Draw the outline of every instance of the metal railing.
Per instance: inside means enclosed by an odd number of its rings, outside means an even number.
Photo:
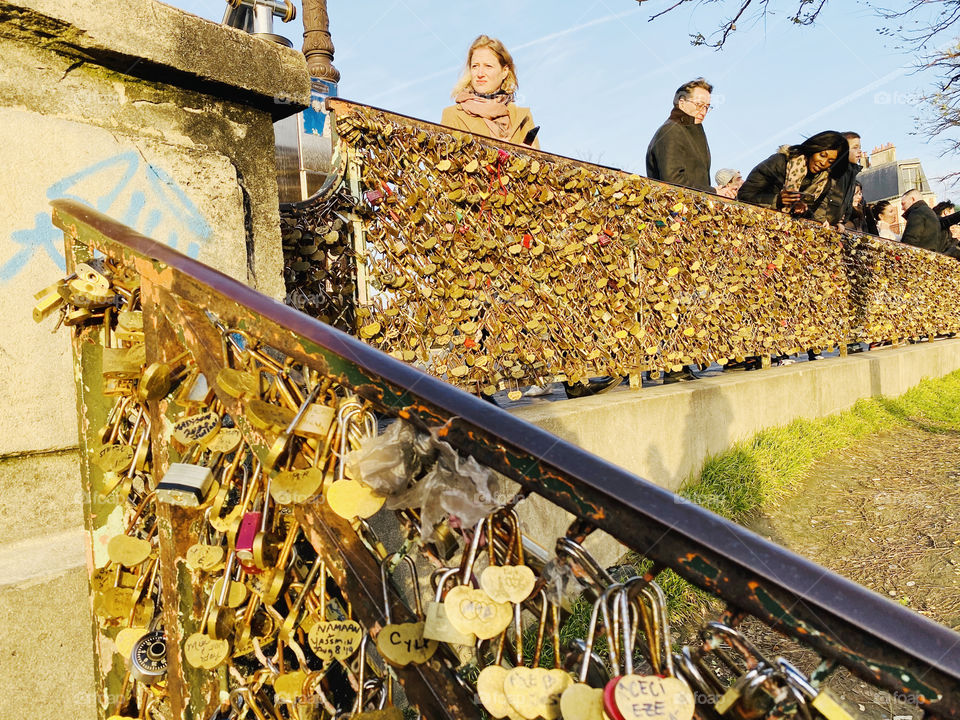
[[[118,303],[140,298],[146,368],[163,361],[174,367],[187,355],[207,381],[206,405],[231,418],[264,468],[276,462],[277,429],[263,430],[251,422],[250,397],[226,392],[217,378],[237,355],[258,349],[257,368],[272,375],[275,388],[288,383],[296,406],[313,382],[341,389],[384,418],[400,418],[450,444],[455,450],[519,484],[523,494],[536,494],[576,516],[566,536],[577,543],[598,528],[654,563],[647,581],[666,568],[725,602],[730,623],[749,615],[820,654],[829,668],[846,667],[859,678],[891,692],[913,697],[928,714],[960,719],[960,636],[925,618],[513,416],[283,304],[73,201],[54,201],[54,223],[65,232],[69,274],[99,253],[110,268],[119,298],[72,318],[84,446],[88,457],[110,439],[96,430],[108,417],[114,398],[105,395],[101,376],[105,347],[126,345],[116,332]],[[205,509],[157,502],[154,548],[162,616],[154,619],[165,628],[168,663],[165,697],[175,717],[208,718],[222,705],[222,691],[237,690],[239,658],[213,671],[194,667],[184,655],[183,640],[203,629],[201,621],[213,595],[184,564],[189,548],[197,543]],[[320,496],[288,505],[356,621],[373,634],[386,624],[379,564],[385,551],[363,523],[340,518]],[[146,394],[152,475],[141,477],[129,469],[119,505],[108,492],[123,480],[87,462],[84,472],[92,513],[91,530],[102,535],[111,509],[150,494],[173,461],[182,460],[186,451],[171,440],[170,432],[190,402],[162,392]],[[438,655],[427,663],[394,669],[411,703],[427,718],[476,718],[481,716],[470,690],[456,678],[453,664]],[[130,679],[124,666],[101,656],[102,695],[116,702],[105,706],[105,715],[129,700]],[[101,649],[125,621],[98,623]],[[297,367],[308,384],[301,389],[290,379],[277,383],[288,367]],[[396,605],[395,618],[409,619],[410,612]],[[138,397],[135,383],[118,392]],[[103,569],[94,576],[94,587],[103,587]],[[320,451],[302,444],[304,456]],[[152,575],[136,587],[152,587]],[[227,473],[223,483],[240,482]]]

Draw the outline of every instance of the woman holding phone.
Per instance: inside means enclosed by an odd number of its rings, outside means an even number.
[[[515,66],[510,54],[499,40],[482,34],[474,40],[468,51],[465,69],[452,94],[456,104],[443,109],[441,124],[452,128],[518,144],[526,144],[539,149],[539,143],[536,139],[538,127],[534,126],[530,109],[525,107],[518,107],[513,101],[518,85]]]
[[[828,202],[831,185],[842,182],[848,167],[848,141],[842,134],[832,131],[825,131],[812,136],[799,145],[784,146],[753,169],[739,190],[737,197],[741,201],[786,212],[795,217],[804,218],[837,226],[848,209]]]

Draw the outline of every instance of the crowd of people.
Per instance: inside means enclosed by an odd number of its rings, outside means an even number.
[[[675,91],[671,112],[652,138],[646,152],[646,173],[649,178],[771,209],[842,230],[872,234],[960,259],[960,214],[948,200],[931,209],[916,189],[906,192],[898,201],[883,200],[871,206],[864,202],[862,185],[856,180],[861,169],[861,138],[857,132],[822,131],[794,145],[783,145],[750,171],[745,180],[739,171],[728,168],[718,170],[711,183],[711,154],[703,123],[711,107],[712,85],[701,77],[683,84]],[[469,46],[465,71],[452,92],[455,104],[444,109],[441,124],[457,129],[540,148],[531,109],[518,107],[514,102],[518,82],[514,60],[500,41],[482,34]],[[585,385],[565,386],[568,396],[577,397],[602,392],[620,383],[620,378],[607,378]],[[904,223],[898,222],[901,209]],[[539,394],[536,388],[526,394]]]

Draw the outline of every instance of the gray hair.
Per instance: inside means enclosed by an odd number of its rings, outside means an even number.
[[[675,93],[673,103],[676,108],[681,100],[689,99],[692,94],[694,89],[701,88],[711,93],[713,89],[712,85],[702,77],[689,81],[678,88]]]

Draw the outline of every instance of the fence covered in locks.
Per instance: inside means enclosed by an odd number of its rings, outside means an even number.
[[[64,230],[68,276],[37,294],[36,321],[59,325],[73,338],[92,561],[90,579],[101,717],[288,720],[510,717],[537,720],[625,717],[653,720],[850,720],[858,714],[837,703],[827,686],[840,669],[912,702],[929,717],[960,719],[960,636],[662,489],[325,325],[72,201],[56,201],[54,223]],[[714,619],[677,648],[658,581],[667,568],[714,597]],[[531,537],[519,518],[530,494],[574,515],[561,537]],[[775,629],[809,651],[803,668],[763,654],[750,640],[751,626]],[[634,554],[614,572],[603,568],[587,549],[600,528]]]
[[[289,297],[304,310],[353,332],[370,344],[460,386],[492,392],[496,389],[563,375],[573,382],[601,374],[624,375],[647,369],[678,369],[687,364],[725,363],[751,356],[775,356],[860,341],[897,341],[960,331],[960,314],[945,299],[960,294],[960,267],[953,259],[868,236],[836,232],[777,213],[648,180],[638,176],[460,132],[341,100],[331,100],[349,185],[322,202],[285,211],[285,249]]]

